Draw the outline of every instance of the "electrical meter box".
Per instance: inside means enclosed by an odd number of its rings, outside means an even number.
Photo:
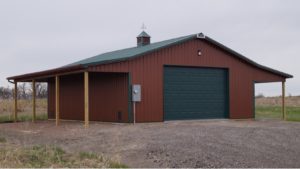
[[[136,84],[132,85],[132,101],[135,102],[140,102],[141,100],[141,85],[139,84]]]

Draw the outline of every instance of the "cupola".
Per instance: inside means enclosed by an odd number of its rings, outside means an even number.
[[[151,37],[144,31],[142,31],[137,37],[137,45],[138,47],[143,46],[150,44],[150,39]]]

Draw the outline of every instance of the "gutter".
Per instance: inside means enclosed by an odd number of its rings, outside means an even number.
[[[9,79],[7,79],[9,83],[14,84],[16,82],[14,82]]]

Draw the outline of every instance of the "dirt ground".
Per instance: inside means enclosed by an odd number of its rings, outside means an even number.
[[[9,143],[27,146],[40,144],[55,145],[59,146],[67,151],[74,152],[89,151],[105,155],[105,156],[121,162],[131,167],[256,167],[300,167],[300,123],[295,122],[275,121],[257,121],[247,120],[243,121],[229,120],[200,120],[196,121],[176,121],[160,123],[126,124],[98,123],[91,123],[89,129],[84,129],[82,122],[62,122],[60,126],[56,127],[54,121],[42,121],[34,123],[26,122],[0,124],[0,136],[6,138]]]

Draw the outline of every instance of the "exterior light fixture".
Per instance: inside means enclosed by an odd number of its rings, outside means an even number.
[[[201,56],[202,54],[201,50],[199,49],[197,52],[198,56]]]

